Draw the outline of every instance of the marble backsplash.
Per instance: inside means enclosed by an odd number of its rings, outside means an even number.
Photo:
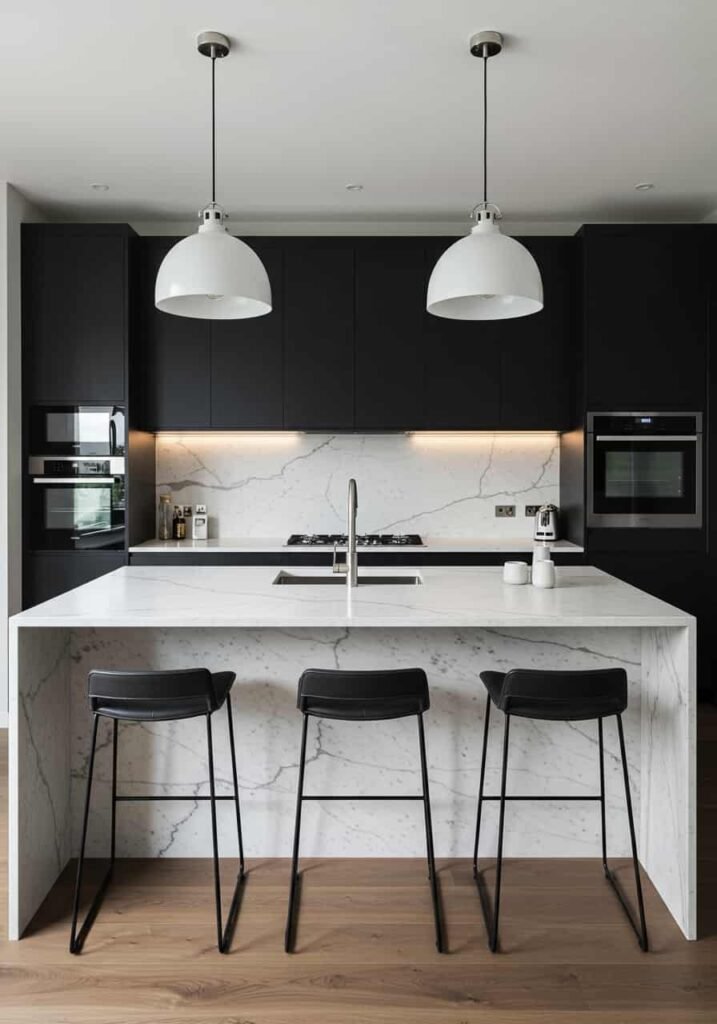
[[[329,435],[284,433],[280,434],[224,434],[158,435],[157,440],[157,492],[171,491],[176,504],[208,504],[211,537],[282,537],[290,533],[341,532],[345,530],[347,480],[355,476],[359,490],[358,528],[360,532],[417,532],[433,538],[530,537],[533,523],[525,518],[524,505],[559,502],[559,436],[552,433],[508,434]],[[516,519],[495,518],[495,504],[516,504]]]

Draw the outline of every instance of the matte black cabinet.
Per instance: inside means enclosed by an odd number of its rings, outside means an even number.
[[[128,247],[132,229],[119,225],[25,225],[22,232],[23,354],[23,385],[27,400],[32,403],[75,403],[79,401],[123,404],[126,397],[126,370],[128,327]]]
[[[211,373],[210,362],[211,344],[210,321],[167,314],[156,309],[154,302],[154,288],[157,272],[165,255],[179,239],[170,237],[149,237],[141,239],[139,328],[145,349],[146,378],[144,392],[145,407],[142,426],[151,430],[197,430],[211,428]]]
[[[322,430],[352,430],[354,422],[354,248],[352,239],[329,238],[303,239],[285,240],[284,314],[285,334],[284,361],[284,424],[287,429]]]
[[[539,267],[543,281],[544,307],[540,312],[524,317],[497,322],[493,325],[499,333],[501,364],[501,425],[503,429],[524,430],[567,430],[572,424],[573,381],[575,373],[578,326],[574,299],[576,280],[575,265],[576,241],[569,237],[542,237],[526,236],[519,240],[532,253]]]
[[[264,316],[239,320],[211,321],[211,389],[210,394],[211,428],[221,430],[281,430],[283,425],[283,253],[281,244],[264,239],[246,239],[262,260],[269,277],[272,291],[272,311]]]
[[[29,555],[25,562],[23,594],[23,606],[27,608],[55,597],[127,564],[127,556],[125,552],[88,553],[84,552],[48,552]]]
[[[357,240],[355,251],[355,403],[354,428],[359,431],[420,429],[424,424],[424,339],[426,272],[422,239],[400,238]]]
[[[710,280],[714,263],[706,251],[715,229],[706,226],[654,225],[646,226],[587,226],[582,229],[584,306],[586,407],[591,410],[600,409],[633,411],[670,409],[705,410],[706,394]]]
[[[143,238],[141,320],[147,360],[145,427],[156,430],[235,430],[290,429],[316,431],[559,429],[570,426],[575,239],[555,237],[522,239],[539,263],[544,282],[546,308],[538,314],[513,320],[474,322],[445,320],[426,313],[426,292],[429,275],[439,255],[456,239],[410,237],[247,239],[265,263],[272,284],[273,310],[268,316],[240,321],[204,321],[162,314],[154,308],[154,280],[161,260],[176,238]]]

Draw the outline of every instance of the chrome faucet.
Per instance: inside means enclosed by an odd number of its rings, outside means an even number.
[[[356,587],[358,583],[358,572],[356,530],[356,521],[358,504],[356,480],[350,478],[348,488],[348,502],[347,553],[345,562],[340,562],[338,558],[337,545],[334,543],[333,564],[333,572],[346,574],[347,587]]]
[[[356,587],[358,583],[358,569],[356,535],[356,525],[358,501],[356,480],[351,478],[348,485],[348,522],[347,577],[347,586]]]

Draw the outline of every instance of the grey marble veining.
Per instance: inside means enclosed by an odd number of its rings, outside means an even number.
[[[91,667],[209,665],[213,670],[234,669],[239,677],[233,695],[247,854],[255,856],[287,856],[290,852],[300,726],[295,700],[297,678],[303,667],[373,668],[424,665],[429,675],[433,705],[426,719],[437,855],[468,856],[471,852],[485,695],[476,673],[487,666],[506,670],[513,665],[592,668],[623,664],[630,677],[630,706],[625,722],[637,816],[640,802],[640,636],[637,630],[498,631],[441,629],[386,631],[364,630],[215,630],[77,631],[72,640],[72,754],[74,847],[78,844],[90,725],[86,702],[86,675]],[[415,720],[379,723],[311,722],[307,792],[420,792]],[[513,792],[576,794],[598,792],[596,723],[560,724],[516,721],[512,733],[510,787]],[[307,807],[303,848],[307,855],[421,856],[424,840],[420,808],[410,804],[327,804]],[[208,792],[205,723],[198,721],[120,726],[120,790],[135,794],[154,789],[167,794]],[[599,814],[594,804],[512,804],[507,820],[506,851],[509,856],[578,856],[599,854]],[[122,805],[117,849],[122,856],[208,856],[209,810],[205,803]],[[615,729],[607,726],[606,738],[611,850],[618,857],[629,853]],[[110,725],[102,733],[97,762],[97,801],[90,850],[97,857],[106,849],[109,821]],[[215,715],[216,759],[220,792],[231,792],[225,712]],[[503,717],[497,712],[492,719],[487,786],[497,792]],[[231,812],[228,804],[221,810],[220,839],[227,856],[235,851]],[[487,810],[482,853],[491,856],[495,848],[496,805]]]
[[[361,532],[417,532],[434,537],[526,537],[525,504],[559,503],[559,450],[557,433],[440,436],[279,434],[275,435],[160,435],[157,439],[157,492],[170,490],[178,504],[208,504],[211,536],[247,537],[287,536],[291,533],[344,532],[346,522],[346,490],[348,478],[355,477],[359,484],[359,528]],[[495,519],[494,505],[512,502],[518,506],[516,519]]]

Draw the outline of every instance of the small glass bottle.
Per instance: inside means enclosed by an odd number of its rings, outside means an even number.
[[[161,494],[159,498],[158,533],[159,540],[170,540],[172,537],[173,523],[173,517],[171,501],[171,494]]]
[[[183,514],[183,510],[181,506],[175,506],[175,516],[173,522],[173,535],[175,540],[182,540],[186,539],[186,521]]]

